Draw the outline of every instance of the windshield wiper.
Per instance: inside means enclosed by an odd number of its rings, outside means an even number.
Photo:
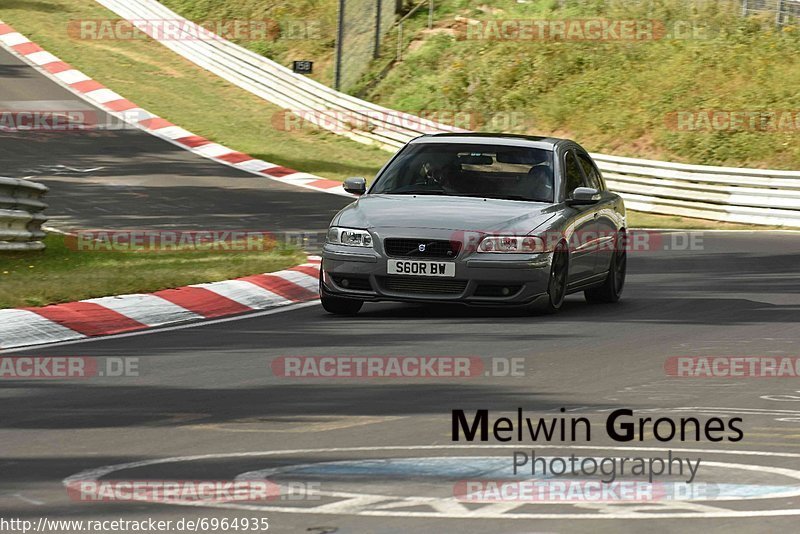
[[[526,201],[535,202],[546,202],[546,201],[523,196],[518,195],[514,195],[494,196],[490,195],[470,194],[456,193],[451,196],[457,196],[473,198],[485,198],[489,199],[510,200]]]
[[[495,197],[499,199],[512,200],[527,201],[534,202],[546,202],[542,200],[529,197],[517,195],[508,195],[500,197]]]
[[[410,190],[408,191],[400,191],[385,193],[386,194],[408,194],[429,195],[442,195],[447,194],[441,190]]]

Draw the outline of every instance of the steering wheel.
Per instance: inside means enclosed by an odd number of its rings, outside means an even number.
[[[435,168],[430,162],[426,162],[421,165],[421,170],[428,183],[432,182],[436,185],[441,187],[444,177],[444,167]]]

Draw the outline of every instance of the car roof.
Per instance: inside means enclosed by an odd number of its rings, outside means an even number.
[[[574,143],[569,140],[552,137],[494,133],[439,133],[435,134],[427,134],[413,139],[409,144],[446,143],[453,143],[516,146],[527,146],[535,148],[554,150],[557,145],[561,143]]]

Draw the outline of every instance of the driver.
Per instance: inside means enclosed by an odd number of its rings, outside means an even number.
[[[436,185],[449,192],[458,192],[458,177],[461,170],[461,167],[455,154],[437,161],[428,161],[422,164],[421,170],[427,185]]]

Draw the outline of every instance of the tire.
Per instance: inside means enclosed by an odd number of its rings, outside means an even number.
[[[542,299],[534,303],[530,311],[535,314],[553,314],[558,312],[562,306],[566,296],[567,292],[569,265],[569,255],[567,247],[565,243],[559,243],[554,250],[552,264],[549,278],[547,295]]]
[[[331,314],[340,315],[355,315],[359,312],[363,305],[363,301],[351,299],[321,295],[321,302],[324,309]]]
[[[584,294],[586,301],[590,303],[614,303],[620,300],[623,291],[626,274],[627,262],[626,239],[625,234],[622,232],[617,240],[610,264],[608,275],[602,285],[586,290]]]
[[[337,315],[346,315],[350,316],[355,315],[359,312],[363,305],[363,301],[359,300],[330,296],[325,294],[322,279],[322,271],[320,268],[319,291],[321,303],[324,309],[329,313]]]

